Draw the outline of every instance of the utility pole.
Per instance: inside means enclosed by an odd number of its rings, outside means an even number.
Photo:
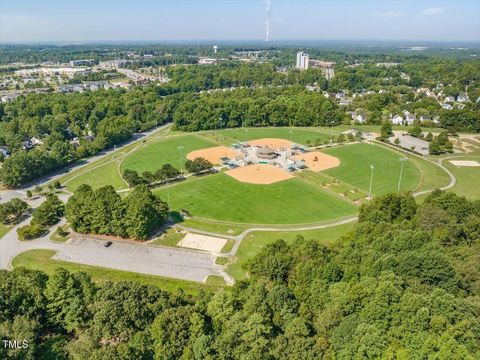
[[[408,158],[404,157],[405,158],[400,158],[399,161],[401,162],[401,166],[399,178],[398,184],[397,191],[400,191],[402,177],[404,165],[407,160],[408,162]]]
[[[369,186],[368,199],[371,199],[371,194],[373,181],[374,167],[373,165],[370,165],[371,173],[370,184]]]

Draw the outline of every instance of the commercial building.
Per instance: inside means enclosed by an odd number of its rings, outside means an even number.
[[[309,56],[308,54],[303,52],[299,52],[298,54],[297,52],[296,67],[297,69],[304,70],[308,69],[309,63]]]

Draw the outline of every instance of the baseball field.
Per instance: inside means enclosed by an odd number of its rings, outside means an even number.
[[[371,165],[375,166],[371,192],[375,195],[397,190],[401,167],[400,153],[378,145],[362,143],[341,145],[322,149],[311,159],[306,156],[300,156],[316,166],[303,176],[302,172],[286,174],[275,182],[263,181],[242,182],[240,177],[229,176],[229,171],[201,177],[190,177],[184,182],[152,189],[161,199],[168,200],[172,209],[177,210],[185,209],[196,218],[242,224],[294,224],[323,222],[352,215],[357,212],[359,201],[367,195],[371,177]],[[306,146],[330,140],[329,132],[311,129],[285,128],[251,128],[207,131],[196,133],[175,133],[146,140],[128,151],[118,153],[108,162],[89,168],[78,174],[69,175],[66,185],[69,190],[73,190],[81,184],[86,183],[94,187],[110,184],[118,190],[128,188],[120,176],[127,169],[136,170],[140,175],[145,171],[154,172],[167,162],[181,170],[189,154],[201,154],[201,150],[221,146],[227,146],[246,139],[254,144],[262,139],[281,139]],[[400,190],[414,190],[421,184],[422,172],[412,160],[404,163]],[[337,160],[332,168],[322,167],[324,153]]]

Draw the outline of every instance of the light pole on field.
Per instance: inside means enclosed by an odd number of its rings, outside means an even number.
[[[408,158],[404,157],[402,158],[400,158],[399,161],[401,162],[401,166],[399,178],[398,184],[397,191],[400,191],[402,177],[404,165],[407,160],[408,162]]]
[[[333,141],[333,129],[334,121],[332,121],[330,122],[331,126],[331,133],[330,142],[330,146],[332,145]]]
[[[374,167],[373,165],[370,165],[371,173],[369,189],[368,195],[368,199],[371,199],[371,194],[373,181]]]
[[[182,156],[182,150],[185,148],[182,146],[178,146],[177,149],[179,152],[179,158],[180,168],[180,172],[183,172],[182,158],[181,154]]]

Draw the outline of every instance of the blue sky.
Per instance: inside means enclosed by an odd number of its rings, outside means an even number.
[[[433,1],[413,0],[394,1],[384,0],[270,0],[270,12],[267,12],[268,1],[256,0],[106,0],[59,0],[55,1],[31,0],[0,0],[0,42],[81,42],[104,41],[145,41],[264,40],[266,36],[266,22],[270,24],[270,37],[271,42],[285,40],[366,40],[471,41],[480,42],[480,0]]]

